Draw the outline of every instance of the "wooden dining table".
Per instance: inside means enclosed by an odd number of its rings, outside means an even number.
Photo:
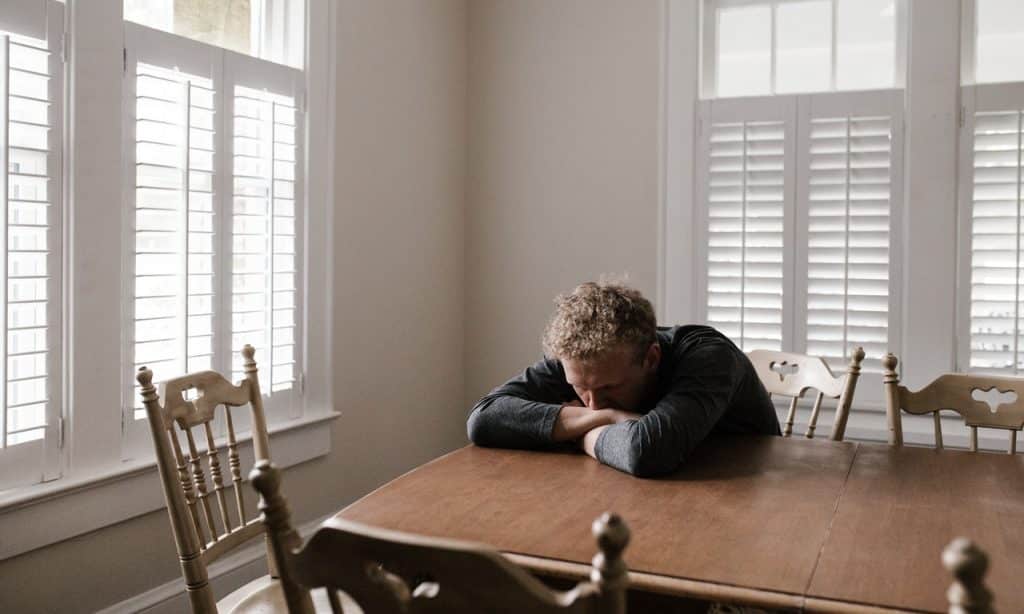
[[[946,611],[951,574],[941,565],[941,551],[955,536],[972,538],[990,557],[987,582],[1000,612],[1024,611],[1024,456],[788,438],[748,436],[710,439],[692,453],[678,472],[658,479],[638,479],[602,465],[583,454],[490,449],[468,446],[425,464],[384,485],[341,511],[339,517],[383,528],[489,544],[537,574],[584,580],[596,548],[590,529],[591,521],[605,511],[617,512],[627,523],[633,536],[625,554],[632,590],[772,608],[825,612]]]

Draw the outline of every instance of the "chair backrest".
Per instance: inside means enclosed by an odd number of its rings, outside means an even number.
[[[250,405],[251,427],[255,460],[269,459],[268,438],[252,345],[246,345],[242,350],[245,378],[239,385],[233,385],[216,372],[206,371],[189,374],[162,382],[160,395],[153,385],[153,372],[144,366],[140,368],[137,377],[153,438],[158,467],[187,591],[194,613],[216,612],[216,604],[208,582],[207,565],[248,540],[264,533],[264,526],[256,515],[247,520],[241,487],[242,471],[231,408]],[[225,441],[216,441],[212,427],[217,407],[224,407]],[[229,479],[225,480],[222,458],[225,449]],[[227,491],[233,489],[233,500],[229,505]],[[268,552],[268,565],[274,563]],[[207,472],[212,484],[207,485]],[[198,430],[199,445],[194,430]]]
[[[375,528],[335,518],[324,523],[304,546],[291,525],[289,507],[280,492],[280,473],[270,462],[258,462],[249,477],[261,496],[260,509],[271,540],[290,614],[313,614],[308,589],[326,587],[333,612],[342,612],[337,592],[342,589],[365,611],[374,613],[467,612],[623,614],[628,571],[621,555],[629,540],[629,529],[617,516],[605,513],[591,527],[599,545],[588,582],[581,582],[567,592],[554,591],[489,547],[472,543],[408,534]]]
[[[978,451],[977,431],[979,427],[1008,430],[1009,436],[1008,453],[1016,453],[1017,434],[1024,426],[1024,378],[956,373],[942,374],[919,391],[913,392],[900,384],[896,369],[899,360],[891,353],[883,358],[884,377],[883,382],[886,394],[887,418],[889,425],[889,443],[893,445],[903,445],[901,410],[911,414],[920,415],[931,413],[933,418],[936,447],[943,448],[943,441],[940,410],[952,410],[962,417],[969,428],[971,451]]]
[[[846,425],[865,354],[863,348],[857,347],[852,350],[850,363],[845,374],[837,377],[821,357],[767,350],[753,350],[747,354],[770,397],[780,396],[789,397],[790,402],[782,434],[789,437],[792,433],[798,402],[810,388],[818,390],[805,433],[805,438],[813,438],[824,397],[838,399],[830,439],[840,441],[844,438]]]
[[[947,591],[947,597],[950,606],[948,612],[952,614],[994,614],[993,595],[983,582],[988,568],[988,556],[967,538],[956,538],[942,552],[942,564],[954,575],[954,582]]]

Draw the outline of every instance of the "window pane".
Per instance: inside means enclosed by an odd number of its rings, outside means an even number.
[[[749,7],[726,8],[718,10],[717,73],[717,96],[763,95],[771,92],[771,8],[767,6],[751,6]]]
[[[776,56],[776,93],[823,91],[830,89],[831,61],[831,3],[827,0],[818,0],[811,2],[786,3],[778,6],[776,16],[777,51]]]
[[[1024,20],[1024,4],[1019,0],[977,0],[977,16],[976,20],[977,32],[976,82],[1017,81],[1024,80]]]
[[[850,90],[894,87],[895,73],[895,0],[838,0],[836,89]]]
[[[301,68],[303,62],[305,11],[305,2],[301,0],[124,0],[124,19],[245,54]]]

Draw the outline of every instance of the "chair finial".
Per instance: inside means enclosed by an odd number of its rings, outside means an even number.
[[[264,500],[270,500],[279,494],[281,479],[279,469],[267,459],[260,459],[254,466],[249,475],[249,478],[253,486],[259,493]]]
[[[882,362],[882,366],[888,371],[895,371],[898,364],[898,360],[896,356],[890,352],[883,357]]]
[[[857,346],[852,349],[851,354],[850,368],[860,368],[861,364],[865,358],[866,354],[862,346]]]
[[[947,570],[951,572],[955,579],[947,592],[950,607],[949,612],[953,614],[988,614],[992,612],[992,593],[984,586],[984,577],[988,567],[988,556],[969,539],[961,537],[953,540],[942,552],[942,561]]]
[[[599,547],[599,551],[592,560],[591,580],[601,586],[606,590],[624,590],[627,580],[627,567],[622,557],[623,552],[630,540],[630,530],[623,520],[617,514],[606,512],[593,522],[592,531]]]
[[[146,366],[140,366],[137,372],[136,378],[138,382],[144,389],[152,386],[153,372]]]

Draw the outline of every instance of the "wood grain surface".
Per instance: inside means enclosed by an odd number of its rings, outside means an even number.
[[[953,538],[963,536],[971,539],[988,554],[990,562],[986,583],[995,595],[995,608],[1001,612],[1024,612],[1024,456],[861,444],[809,590],[809,595],[899,608],[947,611],[946,591],[952,579],[939,560],[942,551]]]
[[[941,550],[957,535],[972,538],[990,557],[988,580],[998,611],[1024,611],[1024,474],[1024,457],[1018,456],[773,437],[739,437],[710,440],[697,449],[680,472],[666,478],[644,480],[627,476],[578,454],[545,453],[465,447],[429,463],[389,483],[340,512],[344,518],[395,530],[484,542],[512,554],[517,561],[540,572],[581,578],[594,551],[589,535],[589,520],[606,509],[622,514],[634,533],[626,555],[632,586],[657,592],[778,608],[852,612],[890,610],[947,611],[946,591],[952,579],[940,563]]]
[[[466,447],[427,464],[387,484],[341,512],[343,518],[391,529],[483,542],[509,552],[587,564],[594,553],[589,531],[591,519],[605,510],[617,512],[628,522],[634,536],[625,557],[630,570],[798,594],[804,591],[825,538],[833,511],[854,455],[854,444],[811,441],[794,442],[774,437],[739,437],[711,441],[696,450],[683,470],[668,478],[642,480],[618,472],[580,454],[542,453]]]

